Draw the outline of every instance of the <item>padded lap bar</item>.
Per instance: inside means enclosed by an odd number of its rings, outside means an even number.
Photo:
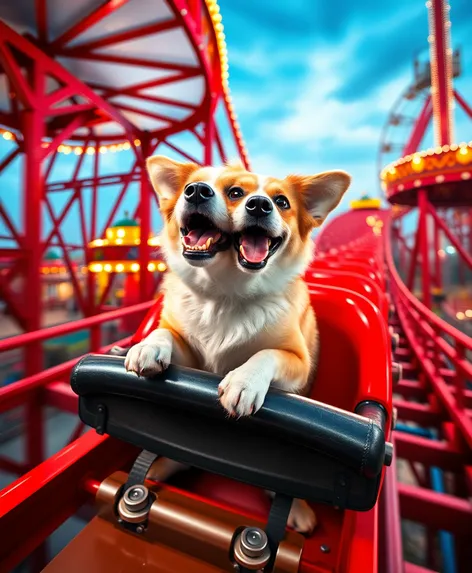
[[[163,374],[152,379],[138,378],[124,369],[124,358],[116,356],[88,355],[74,367],[71,377],[71,387],[79,396],[79,415],[83,422],[99,430],[148,450],[200,468],[292,496],[358,510],[369,510],[375,503],[386,453],[383,410],[379,404],[371,403],[361,409],[363,417],[306,398],[270,389],[262,408],[257,414],[236,420],[228,417],[218,400],[217,386],[222,378],[196,370],[172,366]]]

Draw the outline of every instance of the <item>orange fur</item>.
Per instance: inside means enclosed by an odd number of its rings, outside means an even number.
[[[157,155],[148,159],[147,165],[152,184],[158,195],[164,222],[162,239],[170,270],[164,280],[164,303],[159,328],[137,346],[130,350],[126,359],[127,368],[141,374],[159,372],[172,362],[214,372],[224,377],[219,387],[221,405],[232,415],[247,415],[259,410],[270,386],[307,395],[315,372],[319,348],[316,318],[310,303],[308,289],[301,277],[312,256],[311,231],[322,223],[329,212],[338,204],[351,179],[345,172],[328,172],[312,176],[264,177],[249,172],[238,162],[220,168],[200,167],[194,164],[183,164]],[[188,255],[188,245],[184,239],[194,231],[206,241],[205,231],[185,229],[195,214],[207,221],[211,239],[209,245],[195,243],[202,254],[194,251]],[[293,507],[292,524],[301,531],[315,527],[314,513],[299,499]],[[251,214],[247,202],[256,196],[272,205],[263,227]],[[191,205],[186,186],[199,192],[197,182],[214,191],[210,201]],[[247,240],[269,246],[261,247],[264,258],[248,261],[241,239],[249,232]],[[259,235],[249,235],[257,222]],[[168,476],[168,462],[159,472]]]

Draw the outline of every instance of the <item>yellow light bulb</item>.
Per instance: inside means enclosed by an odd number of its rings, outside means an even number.
[[[91,155],[95,154],[95,148],[93,147],[87,147],[86,152],[87,154]]]
[[[95,264],[93,269],[91,269],[95,272],[102,272],[103,270],[103,265],[101,264]]]
[[[81,155],[83,153],[83,149],[80,147],[75,147],[74,150],[74,154],[79,155]]]
[[[110,264],[105,264],[104,266],[104,270],[109,273],[110,272],[112,272],[112,265]]]
[[[107,152],[108,151],[106,146],[100,146],[99,150],[100,154],[101,152],[102,154]]]
[[[13,139],[13,135],[12,133],[8,131],[4,131],[3,134],[3,138],[6,140],[11,140]]]
[[[157,265],[157,270],[160,272],[165,272],[167,269],[167,267],[165,263],[163,262],[159,262]]]
[[[123,244],[123,239],[121,238],[117,238],[115,241],[116,244],[119,245]]]
[[[126,142],[122,144],[122,148],[125,150],[129,150],[131,146],[129,142]]]
[[[134,142],[135,146],[139,146],[141,145],[141,141],[139,139],[135,139]]]
[[[120,229],[117,230],[117,236],[120,237],[124,237],[125,235],[125,230],[120,228]]]
[[[118,263],[120,264],[117,264],[115,268],[116,272],[120,272],[119,273],[124,271],[124,265],[122,263]]]
[[[149,263],[147,267],[148,271],[153,272],[155,271],[156,267],[155,263]]]
[[[456,318],[460,320],[463,320],[465,318],[465,314],[462,312],[457,312],[456,314]]]
[[[137,263],[133,263],[131,266],[131,271],[134,272],[138,272],[140,269],[140,265]]]

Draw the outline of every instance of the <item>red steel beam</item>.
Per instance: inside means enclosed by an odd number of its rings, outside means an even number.
[[[32,91],[22,72],[20,67],[14,58],[9,47],[0,41],[0,62],[10,81],[13,85],[17,94],[20,98],[26,109],[31,109],[36,107],[35,99]],[[0,21],[0,39],[2,36],[2,28],[6,27],[6,25]]]
[[[201,165],[203,163],[202,162],[195,158],[167,140],[166,140],[162,142],[162,143],[167,146],[186,159],[191,162]]]
[[[81,438],[58,453],[0,492],[0,536],[3,540],[0,546],[0,573],[10,572],[68,518],[72,515],[87,501],[91,499],[89,493],[79,485],[92,473],[93,478],[100,481],[112,472],[130,462],[139,451],[133,446],[106,436],[100,436],[91,430]],[[48,511],[43,511],[46,506]]]
[[[90,52],[76,52],[69,51],[60,54],[62,57],[77,58],[93,61],[97,61],[121,64],[127,66],[133,66],[173,71],[179,72],[186,77],[192,77],[192,75],[202,73],[199,67],[186,64],[181,64],[169,62],[153,60],[144,58],[128,57],[108,53]],[[189,76],[186,74],[192,74]]]
[[[0,413],[10,410],[16,407],[22,406],[31,401],[37,392],[45,387],[50,383],[67,377],[74,366],[80,358],[79,357],[50,368],[39,373],[25,378],[0,389]],[[97,353],[106,353],[115,345],[125,346],[129,344],[131,337],[128,337],[99,349]]]
[[[138,99],[154,103],[187,109],[194,111],[197,109],[196,105],[183,101],[165,97],[147,94],[142,94],[136,91],[136,92],[128,88],[128,89],[125,95]],[[113,98],[122,96],[123,94],[122,90],[117,89],[94,82],[89,82],[88,85],[96,90],[104,91],[106,93],[101,97],[105,97],[108,100]]]
[[[48,42],[48,24],[47,20],[48,18],[47,13],[47,9],[46,0],[35,0],[36,14],[36,24],[38,28],[38,37],[41,42]]]
[[[119,109],[125,111],[131,112],[136,114],[141,115],[157,120],[163,121],[169,123],[175,122],[174,118],[153,112],[149,111],[150,110],[136,108],[132,106],[119,102],[115,102],[114,105]]]
[[[403,552],[401,530],[401,521],[398,495],[397,491],[398,485],[396,474],[397,469],[396,465],[395,444],[394,442],[394,452],[391,466],[386,470],[383,487],[380,496],[380,502],[382,521],[379,525],[380,533],[382,537],[383,547],[383,552],[385,556],[385,573],[404,573],[403,560]]]
[[[404,573],[437,573],[437,572],[415,564],[409,562],[405,562],[404,565]]]
[[[430,427],[431,426],[438,426],[444,418],[443,413],[438,410],[431,407],[431,405],[395,399],[394,401],[394,405],[397,409],[398,415],[398,419],[400,419],[412,421],[422,426]]]
[[[157,79],[154,79],[143,82],[137,84],[133,84],[120,89],[122,95],[126,95],[144,90],[153,88],[171,83],[182,81],[200,75],[200,70],[195,70],[197,71],[182,73],[178,73],[168,76]]]
[[[106,230],[112,223],[131,182],[136,181],[140,181],[141,176],[138,172],[139,165],[136,161],[131,169],[130,173],[122,180],[123,186],[116,200],[113,208],[110,213],[108,218],[104,224],[100,233],[98,237],[104,237]],[[135,175],[138,178],[134,179]],[[100,182],[100,185],[104,184]]]
[[[403,156],[411,154],[417,151],[420,145],[432,116],[433,111],[432,108],[431,96],[428,96],[425,100],[421,111],[417,119],[408,141],[403,150]]]
[[[0,201],[0,217],[3,219],[4,223],[10,232],[11,234],[11,238],[15,240],[19,247],[22,247],[24,243],[23,241],[23,237],[21,237],[18,231],[15,227],[6,210]]]
[[[151,198],[153,191],[149,181],[148,175],[145,169],[142,169],[140,187],[139,214],[141,239],[139,249],[139,261],[140,265],[139,278],[139,297],[140,301],[146,301],[151,295],[151,284],[152,276],[146,267],[150,259],[151,249],[148,243],[148,239],[151,233]],[[146,157],[151,154],[151,143],[147,134],[142,140],[143,155]]]
[[[105,0],[102,4],[85,17],[81,19],[74,25],[53,41],[50,45],[51,49],[56,49],[69,43],[78,36],[118,9],[130,0]]]
[[[17,297],[13,292],[9,284],[0,275],[0,291],[1,299],[3,299],[18,324],[23,330],[27,331],[29,326],[25,310],[20,304]]]
[[[0,340],[0,353],[23,347],[32,344],[36,342],[40,342],[86,329],[102,324],[146,311],[156,302],[152,300],[146,302],[93,316],[67,323],[60,324],[55,326],[44,328],[12,337]],[[0,398],[4,391],[10,387],[4,388],[0,388]]]
[[[179,22],[174,17],[167,20],[138,27],[131,28],[120,32],[103,37],[99,39],[75,45],[67,49],[58,50],[59,55],[68,57],[72,54],[74,56],[87,57],[88,52],[130,40],[135,40],[142,37],[147,36],[174,29],[179,26]]]
[[[447,145],[452,143],[453,132],[451,106],[452,102],[452,68],[451,55],[447,52],[450,48],[449,31],[447,23],[449,19],[445,0],[431,0],[430,9],[430,34],[431,38],[430,49],[433,112],[434,116],[436,145]]]
[[[45,248],[50,244],[54,236],[56,231],[56,227],[60,227],[65,218],[70,210],[73,204],[77,199],[79,195],[79,191],[75,191],[77,192],[73,193],[64,207],[60,215],[56,220],[55,227],[51,230],[44,244]]]
[[[442,220],[438,215],[436,211],[432,205],[428,204],[428,210],[435,222],[437,226],[439,226],[453,246],[454,246],[461,257],[466,263],[471,270],[472,268],[472,256],[468,253],[454,234],[450,230],[448,226]]]
[[[108,186],[122,183],[123,184],[129,183],[140,180],[140,175],[138,171],[140,166],[138,165],[128,173],[112,175],[106,175],[99,177],[96,181],[98,186]],[[72,178],[71,180],[56,182],[48,184],[46,187],[48,193],[64,191],[65,190],[74,188],[91,187],[94,183],[94,178],[76,179]],[[85,157],[84,153],[79,157]]]
[[[17,147],[17,148],[13,150],[8,154],[7,155],[0,164],[0,173],[7,167],[8,167],[13,160],[19,155],[21,151],[20,147]]]
[[[24,464],[11,459],[4,456],[0,456],[0,471],[6,472],[17,476],[26,473],[28,470],[27,466]]]
[[[425,524],[437,530],[445,530],[460,535],[465,535],[472,530],[472,505],[468,500],[459,498],[446,494],[420,488],[415,486],[399,483],[398,488],[402,518]]]
[[[463,452],[455,448],[447,442],[429,439],[401,432],[395,432],[395,438],[396,452],[397,458],[405,459],[421,463],[429,467],[436,466],[449,471],[458,472],[463,468],[466,458]]]
[[[468,116],[472,119],[472,109],[461,95],[455,90],[454,91],[454,95],[456,100]]]

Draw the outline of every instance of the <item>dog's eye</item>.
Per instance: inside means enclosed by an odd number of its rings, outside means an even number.
[[[281,209],[288,209],[290,208],[290,204],[288,200],[285,196],[281,195],[280,195],[274,199],[277,206]]]
[[[242,188],[238,187],[233,187],[229,189],[228,193],[228,197],[233,200],[236,199],[240,198],[244,196],[244,192]]]

